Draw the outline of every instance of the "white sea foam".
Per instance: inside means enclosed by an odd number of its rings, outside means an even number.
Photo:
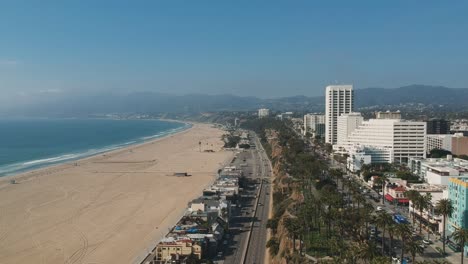
[[[119,144],[112,145],[108,146],[98,149],[90,149],[82,152],[76,153],[71,153],[49,158],[40,159],[17,163],[0,166],[0,176],[13,174],[21,172],[28,170],[42,167],[46,166],[79,159],[114,150],[134,144],[140,143],[161,137],[175,133],[186,129],[192,126],[189,123],[183,126],[178,128],[172,129],[149,136],[142,137],[138,140],[134,140]]]

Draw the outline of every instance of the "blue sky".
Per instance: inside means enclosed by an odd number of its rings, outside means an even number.
[[[52,93],[72,93],[83,94],[101,92],[155,91],[180,94],[195,93],[251,95],[263,97],[273,97],[303,94],[309,96],[322,95],[325,85],[332,83],[353,83],[357,88],[374,87],[397,87],[412,84],[444,85],[451,87],[468,87],[468,1],[462,1],[258,1],[61,1],[18,1],[0,2],[0,99],[15,95],[32,95]]]

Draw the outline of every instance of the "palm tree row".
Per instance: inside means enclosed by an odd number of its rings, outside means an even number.
[[[426,210],[427,212],[427,223],[430,224],[430,214],[429,212],[432,208],[432,197],[431,193],[426,193],[425,195],[421,195],[418,191],[414,190],[410,190],[405,193],[409,200],[411,201],[413,209],[412,217],[413,219],[413,224],[415,221],[415,210],[416,208],[419,212],[419,232],[421,235],[422,229],[423,211]],[[429,238],[430,230],[429,232],[428,230],[428,240]]]
[[[281,186],[281,190],[276,189],[273,195],[279,191],[281,199],[274,199],[274,218],[269,221],[269,226],[273,232],[273,237],[268,243],[272,255],[279,255],[287,260],[298,259],[305,253],[333,256],[337,263],[341,263],[345,260],[349,263],[371,263],[372,259],[382,258],[389,260],[385,255],[386,235],[390,238],[390,250],[396,237],[402,241],[402,258],[404,253],[409,252],[415,258],[416,254],[420,252],[420,247],[415,247],[416,243],[412,238],[410,228],[406,225],[397,225],[389,214],[385,213],[375,215],[373,206],[367,201],[359,189],[359,185],[355,182],[343,179],[343,174],[340,170],[330,169],[313,153],[307,152],[304,146],[304,142],[288,129],[280,127],[278,133],[276,145],[280,148],[281,156],[275,158],[274,162],[277,167],[288,176],[278,180],[287,184]],[[370,239],[369,229],[370,225],[376,225],[382,232],[382,241],[378,245],[374,239]],[[280,249],[280,244],[284,244],[283,239],[287,239],[293,246],[288,249]],[[286,237],[282,237],[276,230],[285,230]],[[382,176],[382,183],[383,193],[386,180]],[[377,250],[377,246],[382,246],[381,250]]]

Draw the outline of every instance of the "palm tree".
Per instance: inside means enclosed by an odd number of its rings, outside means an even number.
[[[385,186],[388,179],[387,178],[387,177],[382,175],[377,178],[376,183],[379,185],[381,185],[382,191],[382,204],[385,204]]]
[[[427,214],[428,232],[428,241],[430,237],[431,228],[430,223],[430,212],[433,205],[432,204],[432,194],[430,193],[426,193],[423,197],[423,198],[425,201],[426,208]]]
[[[463,264],[464,260],[464,248],[465,244],[468,240],[468,229],[460,228],[456,228],[456,229],[452,234],[453,239],[457,242],[458,242],[461,248],[461,264]]]
[[[415,205],[417,200],[420,195],[420,193],[418,191],[414,190],[410,190],[405,192],[405,196],[412,202],[412,206],[413,210],[412,214],[413,224],[415,223]]]
[[[301,226],[297,218],[285,218],[284,221],[284,225],[286,229],[289,236],[292,237],[293,247],[293,252],[295,251],[296,247],[296,239],[301,233]]]
[[[424,252],[424,248],[421,246],[419,242],[413,239],[409,239],[409,240],[406,245],[407,253],[408,251],[411,255],[413,264],[415,262],[415,258],[417,253],[421,254]]]
[[[393,252],[393,240],[396,233],[397,235],[397,224],[396,226],[395,222],[391,222],[388,226],[387,228],[389,235],[390,239],[389,250],[390,248],[390,253],[392,256]]]
[[[358,250],[358,254],[359,258],[363,259],[365,263],[368,263],[376,254],[376,249],[374,244],[372,243],[367,243],[367,242],[359,245]]]
[[[401,258],[399,259],[403,259],[405,250],[405,242],[410,238],[412,233],[410,228],[409,225],[405,224],[399,224],[398,223],[396,232],[399,237],[400,237],[402,241],[402,245]]]
[[[385,241],[385,235],[386,227],[390,225],[393,221],[391,215],[386,212],[382,212],[377,216],[376,223],[377,225],[382,228],[382,255],[384,255]]]
[[[454,210],[452,203],[450,199],[442,199],[437,202],[435,209],[437,213],[438,214],[443,216],[443,252],[445,255],[446,233],[446,218],[451,216]]]
[[[358,193],[357,193],[355,197],[356,203],[357,201],[357,207],[359,211],[360,205],[360,204],[366,201],[366,200],[362,194]]]
[[[419,231],[420,235],[422,231],[422,224],[423,214],[423,210],[427,208],[429,206],[429,202],[426,200],[425,196],[420,195],[420,196],[417,197],[416,204],[415,204],[420,213],[419,226]]]

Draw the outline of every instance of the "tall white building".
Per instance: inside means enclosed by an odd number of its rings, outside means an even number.
[[[361,113],[354,112],[352,113],[346,114],[342,114],[342,115],[338,117],[337,124],[337,144],[339,145],[346,142],[348,138],[349,135],[358,127],[363,123],[364,119],[361,114]]]
[[[326,87],[326,100],[325,104],[326,108],[325,113],[325,139],[326,143],[336,144],[338,135],[337,127],[338,117],[342,114],[346,114],[352,112],[353,108],[353,85],[332,85]]]
[[[426,123],[400,120],[396,119],[371,119],[364,122],[349,135],[347,141],[343,143],[344,148],[349,151],[356,146],[363,146],[367,154],[371,155],[372,163],[392,162],[403,163],[407,163],[409,158],[417,157],[426,158]]]
[[[268,117],[269,115],[269,109],[263,108],[262,108],[258,110],[258,117],[260,118],[264,117]]]
[[[326,124],[325,123],[325,115],[321,114],[317,114],[313,113],[315,114],[308,114],[304,115],[304,135],[308,132],[312,133],[315,136],[316,133],[321,131],[316,131],[319,130],[319,126],[316,125]]]

